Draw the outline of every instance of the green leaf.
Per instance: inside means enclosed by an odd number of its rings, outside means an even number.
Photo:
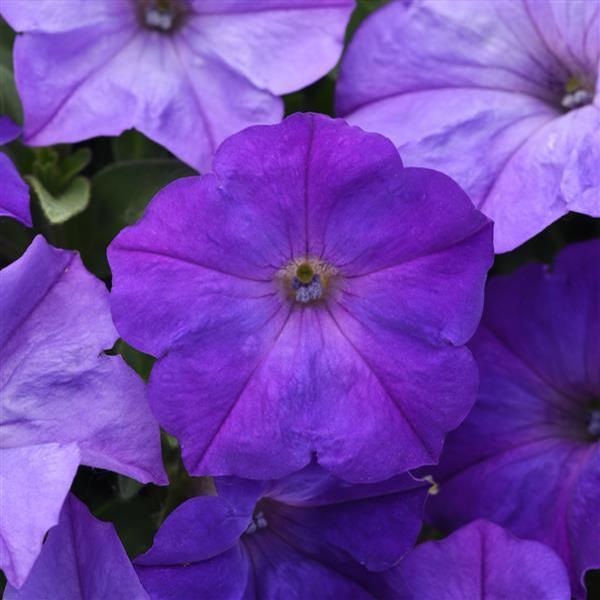
[[[89,165],[92,157],[92,153],[90,149],[86,147],[83,147],[68,155],[63,159],[59,166],[60,174],[59,184],[61,187],[65,185],[74,177]]]
[[[120,498],[124,500],[129,500],[135,497],[143,487],[143,484],[135,480],[128,477],[122,475],[118,475],[118,489]]]
[[[44,214],[50,223],[54,225],[64,223],[75,215],[83,211],[88,206],[90,197],[90,183],[88,179],[84,177],[77,177],[73,179],[66,189],[56,196],[52,195],[35,176],[25,176],[34,191]]]
[[[100,219],[98,224],[105,232],[106,237],[111,239],[124,227],[133,223],[141,216],[152,197],[163,187],[172,181],[178,178],[197,174],[192,168],[174,159],[154,159],[123,162],[111,165],[101,171],[92,178],[92,189],[93,201],[98,207],[100,211]]]
[[[158,144],[150,140],[138,131],[132,130],[127,130],[117,138],[113,138],[111,142],[113,154],[116,162],[130,161],[146,159],[165,158],[169,157],[168,151]]]
[[[23,117],[21,103],[16,88],[12,71],[7,68],[3,56],[4,52],[0,50],[0,114],[5,115],[18,124],[22,124]]]
[[[34,230],[25,226],[15,219],[7,218],[8,219],[0,218],[0,269],[2,269],[19,258],[26,250],[32,241],[34,236]]]
[[[22,124],[23,119],[22,108],[16,87],[13,72],[12,51],[15,35],[11,28],[0,18],[0,115],[6,115],[18,124]]]
[[[38,147],[34,148],[33,175],[42,186],[51,194],[56,194],[62,190],[55,185],[59,177],[59,154],[55,147]]]
[[[90,163],[92,156],[91,150],[86,147],[80,148],[74,152],[69,154],[71,148],[66,144],[46,147],[39,147],[34,149],[33,174],[52,195],[56,196],[68,187],[72,179]]]
[[[153,196],[167,184],[176,179],[197,174],[192,168],[177,160],[171,158],[121,162],[112,164],[98,172],[91,180],[92,187],[90,209],[69,223],[69,233],[74,246],[80,251],[87,268],[101,278],[107,279],[111,276],[106,257],[106,247],[119,231],[139,219]]]
[[[124,340],[119,339],[116,345],[117,350],[130,367],[131,367],[147,382],[156,359],[152,356],[141,352],[129,345]]]

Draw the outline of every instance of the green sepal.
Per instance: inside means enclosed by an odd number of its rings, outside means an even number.
[[[79,213],[85,210],[89,203],[90,197],[90,181],[81,175],[72,180],[64,190],[58,194],[54,195],[50,193],[37,177],[29,175],[25,177],[35,194],[44,215],[52,225],[56,225],[64,223]]]

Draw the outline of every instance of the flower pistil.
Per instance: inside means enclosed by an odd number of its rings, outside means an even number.
[[[279,273],[279,278],[283,283],[283,287],[286,295],[301,304],[309,304],[324,299],[327,292],[337,271],[333,267],[317,259],[308,258],[293,261],[283,268]]]

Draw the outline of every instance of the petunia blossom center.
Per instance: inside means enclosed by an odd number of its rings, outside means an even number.
[[[588,412],[587,429],[588,433],[595,439],[600,439],[600,408],[593,408]]]
[[[302,305],[307,305],[325,299],[336,273],[335,269],[331,266],[317,259],[308,258],[294,261],[284,267],[279,273],[279,278],[282,284],[285,295],[296,302]]]
[[[153,30],[164,33],[168,33],[176,29],[180,25],[185,13],[183,2],[182,0],[138,0],[139,20],[144,27]]]
[[[571,77],[564,87],[564,92],[560,103],[562,108],[568,111],[579,108],[592,103],[594,96],[593,90],[591,90],[576,77]]]
[[[267,528],[268,524],[267,520],[263,511],[258,509],[254,512],[252,520],[246,529],[245,534],[250,535],[255,533],[260,530]]]

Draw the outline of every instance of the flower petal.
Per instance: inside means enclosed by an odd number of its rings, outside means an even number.
[[[116,600],[148,600],[148,596],[142,587],[115,531],[112,524],[99,521],[92,516],[85,505],[70,494],[63,507],[58,526],[50,531],[39,558],[33,568],[30,576],[23,586],[18,590],[8,585],[5,595],[6,600],[53,598],[110,598]]]
[[[135,96],[128,89],[132,80],[130,69],[126,69],[126,80],[128,85],[124,86],[123,69],[125,64],[136,64],[141,41],[134,22],[103,20],[98,24],[90,25],[85,28],[53,34],[27,34],[17,37],[14,48],[15,78],[24,109],[24,141],[33,145],[48,145],[60,142],[72,142],[101,135],[116,135],[132,125],[131,120],[137,109]],[[115,68],[110,77],[105,76],[108,70]]]
[[[298,473],[277,482],[265,494],[276,501],[267,518],[269,526],[275,528],[290,544],[315,557],[323,556],[324,562],[336,555],[349,556],[370,570],[383,570],[391,567],[413,546],[420,531],[423,511],[428,485],[407,475],[403,475],[375,484],[349,484],[326,473],[322,468],[312,465]]]
[[[140,580],[152,599],[161,600],[180,600],[184,598],[253,598],[252,594],[246,597],[246,590],[251,589],[252,583],[251,567],[249,559],[239,542],[223,553],[211,559],[193,563],[153,565],[149,566],[136,564],[135,567]]]
[[[52,248],[38,235],[23,257],[3,270],[0,275],[3,291],[0,306],[0,316],[2,320],[0,384],[2,403],[3,447],[18,447],[48,443],[77,443],[85,465],[112,469],[143,481],[165,482],[161,458],[159,429],[146,404],[143,381],[118,357],[104,356],[103,351],[112,347],[117,337],[109,312],[108,293],[103,283],[87,273],[76,254]]]
[[[343,443],[329,435],[330,443],[325,442],[320,462],[338,476],[353,481],[382,479],[418,466],[437,462],[445,433],[454,428],[462,421],[474,402],[478,382],[476,366],[468,350],[444,345],[437,348],[381,328],[370,329],[369,324],[341,309],[331,309],[329,326],[323,328],[324,337],[340,348],[336,354],[322,357],[322,369],[331,374],[332,393],[341,385],[354,386],[344,402],[339,403],[339,417],[335,423],[344,432]],[[371,459],[378,456],[376,464]]]
[[[214,558],[232,548],[250,524],[255,504],[260,495],[261,483],[239,480],[236,483],[236,493],[226,495],[196,497],[186,501],[172,512],[161,526],[155,537],[152,548],[135,560],[136,567],[158,567],[167,565],[180,566],[186,563],[205,561]]]
[[[9,118],[4,116],[0,116],[0,145],[3,145],[13,140],[19,136],[21,132],[21,128],[10,120]]]
[[[579,74],[592,73],[598,68],[600,57],[600,16],[597,4],[594,0],[586,0],[576,3],[566,1],[558,2],[547,0],[543,2],[533,2],[529,0],[521,0],[522,7],[530,21],[537,38],[558,61],[568,69],[570,73]]]
[[[558,388],[568,403],[573,396],[581,398],[591,397],[600,390],[600,341],[594,332],[600,328],[600,279],[597,267],[600,262],[600,243],[597,239],[568,246],[560,253],[551,268],[537,264],[526,266],[509,276],[492,278],[488,284],[482,329],[496,335],[496,343],[504,341],[521,364],[530,365],[539,378],[549,382],[548,387]],[[479,351],[478,340],[476,336],[473,346],[475,352]],[[486,368],[496,366],[485,362]]]
[[[574,148],[567,162],[560,184],[560,188],[570,210],[586,214],[595,217],[600,217],[600,171],[597,167],[600,162],[600,128],[584,136]]]
[[[328,224],[334,229],[337,225],[329,216],[336,206],[349,204],[355,210],[371,195],[378,199],[383,195],[389,197],[389,189],[402,169],[400,157],[390,141],[376,134],[368,134],[356,128],[349,128],[342,120],[333,120],[322,115],[298,113],[289,117],[277,128],[260,126],[250,128],[230,138],[224,143],[215,157],[213,168],[224,191],[243,204],[247,217],[253,217],[257,227],[260,218],[260,228],[266,228],[270,239],[280,248],[289,252],[283,255],[283,262],[296,258],[322,256]]]
[[[344,309],[373,329],[392,327],[398,333],[403,330],[437,345],[441,343],[464,344],[472,336],[481,317],[484,280],[493,260],[492,239],[492,224],[474,208],[462,190],[449,178],[437,172],[424,169],[409,168],[403,170],[395,189],[382,198],[379,207],[374,201],[355,208],[351,200],[330,215],[336,227],[326,239],[325,259],[331,254],[341,259],[333,264],[339,266],[342,282],[336,301]],[[352,229],[365,232],[361,237],[361,244],[347,245]]]
[[[549,548],[541,543],[514,538],[506,531],[492,523],[479,520],[464,527],[441,541],[424,543],[408,554],[390,574],[390,598],[435,598],[441,600],[458,600],[464,598],[487,600],[498,598],[537,598],[541,600],[568,600],[570,596],[568,579],[564,566],[556,554]]]
[[[486,196],[496,177],[514,152],[533,134],[556,117],[555,111],[536,98],[504,91],[463,88],[419,90],[377,101],[346,116],[349,123],[360,126],[369,131],[377,131],[389,137],[397,146],[406,165],[438,169],[455,179],[464,189],[475,204],[479,204]],[[485,151],[485,161],[481,157]]]
[[[32,145],[47,145],[59,142],[73,142],[101,135],[117,135],[126,129],[135,127],[195,167],[207,168],[215,148],[225,137],[255,122],[275,122],[281,118],[281,101],[266,90],[259,89],[211,54],[197,55],[189,41],[190,33],[183,32],[175,39],[151,34],[139,28],[132,10],[132,19],[104,19],[100,23],[71,31],[59,32],[52,35],[29,33],[19,37],[15,45],[15,74],[25,113],[24,139]],[[49,72],[56,74],[50,79],[45,75]]]
[[[191,21],[197,44],[207,46],[236,71],[251,81],[259,88],[265,88],[278,95],[288,93],[304,87],[318,79],[333,68],[341,55],[346,25],[355,5],[354,0],[322,0],[316,3],[312,0],[264,0],[260,3],[252,2],[224,2],[220,0],[194,0],[193,5],[196,14]]]
[[[287,320],[282,314],[262,328],[262,341],[253,330],[247,332],[241,327],[209,330],[171,352],[157,363],[150,380],[150,401],[159,420],[168,431],[181,440],[185,465],[193,474],[233,475],[260,478],[283,476],[309,463],[313,451],[317,453],[320,463],[340,477],[355,481],[378,481],[410,468],[435,461],[449,420],[454,428],[470,407],[474,397],[476,378],[473,362],[467,350],[425,348],[412,343],[401,371],[395,377],[392,391],[380,379],[383,375],[359,354],[329,317],[319,310],[305,309],[292,312]],[[407,348],[397,344],[397,353],[402,356]],[[456,388],[459,383],[465,394],[457,397]],[[431,378],[432,368],[438,375]]]
[[[13,29],[19,32],[31,30],[37,30],[45,32],[59,32],[82,28],[92,25],[96,26],[109,19],[116,21],[122,20],[133,13],[129,0],[92,1],[86,0],[36,0],[34,10],[28,5],[18,0],[3,0],[0,12]]]
[[[280,307],[274,312],[261,304],[249,311],[240,312],[232,319],[192,335],[158,361],[153,370],[150,381],[149,400],[155,414],[164,428],[180,440],[184,462],[190,473],[201,474],[251,476],[255,478],[277,477],[301,468],[310,461],[310,451],[303,437],[286,432],[283,416],[291,407],[280,406],[281,380],[268,381],[269,373],[264,372],[267,365],[286,374],[290,366],[277,363],[280,356],[279,346],[289,344],[286,333],[290,310]]]
[[[137,80],[134,91],[138,99],[139,111],[132,125],[167,148],[182,160],[202,171],[208,170],[215,150],[224,139],[238,131],[257,123],[277,123],[283,116],[283,102],[268,90],[259,88],[205,47],[199,50],[196,46],[196,31],[185,29],[172,40],[166,40],[163,44],[144,48],[145,77]],[[124,65],[130,78],[130,63]]]
[[[15,43],[15,74],[25,113],[25,141],[34,145],[74,142],[101,135],[116,135],[133,126],[196,168],[208,170],[214,150],[226,137],[253,124],[278,122],[283,115],[283,104],[278,94],[293,91],[319,78],[334,66],[341,53],[345,28],[354,5],[353,0],[333,0],[317,5],[294,0],[258,5],[237,2],[227,5],[203,2],[195,6],[179,28],[170,35],[160,35],[139,25],[134,3],[101,1],[86,3],[59,1],[58,7],[42,0],[35,11],[25,11],[19,3],[7,2],[3,10],[12,25],[24,33]]]
[[[337,94],[337,109],[342,116],[374,101],[417,91],[462,88],[503,90],[525,94],[547,100],[553,99],[547,82],[569,74],[564,65],[558,65],[527,15],[527,2],[479,2],[475,4],[469,0],[424,0],[410,3],[391,3],[373,15],[357,32],[344,57]]]
[[[598,491],[590,491],[599,478],[593,472],[592,464],[598,464],[598,449],[579,449],[571,443],[545,439],[525,444],[519,444],[478,460],[474,456],[471,463],[452,473],[441,472],[433,474],[440,487],[440,494],[433,498],[428,508],[437,525],[445,529],[462,525],[476,518],[486,518],[503,525],[520,537],[539,540],[552,548],[563,558],[569,570],[576,597],[584,597],[579,581],[585,572],[578,569],[597,567],[600,563],[597,545],[590,545],[590,540],[597,539],[600,534],[598,523],[598,510],[593,507],[598,501]],[[588,487],[587,500],[581,501],[579,509],[574,515],[569,507],[575,489]],[[587,524],[586,543],[581,545],[570,528],[580,518]],[[579,482],[583,469],[587,474],[587,481]],[[574,531],[583,532],[581,526]],[[589,493],[596,495],[594,501]]]
[[[600,552],[598,546],[598,540],[600,536],[600,493],[600,449],[598,445],[591,453],[588,460],[584,463],[577,479],[574,483],[572,490],[570,510],[568,516],[568,527],[571,533],[570,538],[572,546],[577,549],[573,556],[574,570],[580,575],[578,580],[572,587],[583,594],[586,573],[590,570],[600,568]]]
[[[29,191],[28,187],[9,158],[4,154],[0,152],[0,216],[5,216],[13,218],[19,221],[30,228],[32,224],[29,203]]]
[[[247,536],[244,540],[244,546],[250,557],[252,563],[257,596],[266,600],[275,600],[294,597],[300,589],[306,598],[350,598],[358,600],[373,600],[373,596],[353,578],[312,558],[283,540],[274,532],[268,531]]]
[[[203,327],[217,328],[246,312],[258,326],[279,307],[279,293],[273,282],[279,255],[277,241],[283,241],[274,226],[257,229],[263,217],[269,219],[268,209],[253,208],[220,193],[214,176],[201,178],[188,178],[171,184],[157,195],[138,224],[122,231],[109,248],[108,254],[113,274],[112,304],[115,321],[121,334],[127,341],[146,352],[158,355],[180,338]]]
[[[27,578],[33,565],[41,550],[44,537],[48,530],[58,523],[61,507],[70,487],[80,461],[80,454],[76,444],[63,445],[51,443],[31,446],[0,449],[2,468],[0,472],[0,565],[5,574],[10,585],[20,588]]]
[[[530,238],[567,212],[569,208],[561,191],[560,186],[569,158],[585,136],[596,128],[600,119],[600,110],[594,106],[586,106],[557,118],[540,129],[515,151],[505,166],[498,174],[486,197],[480,205],[481,210],[495,222],[495,246],[497,252],[508,251]],[[519,210],[514,210],[514,198],[527,198],[526,202],[520,203]],[[599,207],[593,207],[594,213]]]

